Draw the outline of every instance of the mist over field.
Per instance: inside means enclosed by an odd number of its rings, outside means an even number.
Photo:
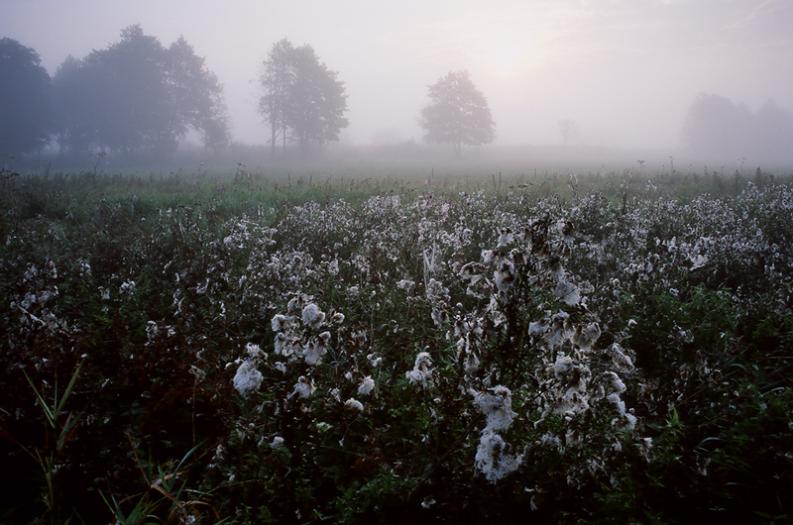
[[[552,158],[563,162],[569,154],[597,163],[605,157],[626,164],[650,157],[666,164],[670,155],[692,162],[728,165],[790,164],[793,153],[793,64],[789,58],[793,53],[793,7],[786,1],[657,0],[593,2],[583,0],[481,3],[464,1],[406,2],[383,5],[366,2],[266,2],[242,0],[222,5],[209,1],[106,1],[6,0],[0,6],[0,34],[36,50],[47,73],[54,77],[67,57],[79,59],[119,41],[121,30],[135,23],[167,47],[182,36],[221,85],[230,142],[251,146],[269,143],[269,128],[260,111],[262,64],[275,42],[287,37],[296,47],[307,43],[345,86],[347,123],[324,149],[425,145],[425,131],[420,124],[420,111],[427,103],[427,87],[449,71],[466,70],[489,104],[496,130],[491,143],[469,154],[475,158],[489,150],[524,161]],[[200,144],[200,133],[191,129],[178,137],[180,143]]]
[[[0,0],[0,473],[0,524],[239,525],[563,523],[793,523],[793,0],[405,0]]]

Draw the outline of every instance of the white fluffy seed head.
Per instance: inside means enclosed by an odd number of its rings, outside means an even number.
[[[361,412],[363,411],[364,407],[362,403],[354,398],[350,398],[344,402],[345,408],[356,411]]]
[[[371,376],[365,376],[359,385],[357,391],[358,395],[367,396],[371,394],[375,387],[375,383]]]

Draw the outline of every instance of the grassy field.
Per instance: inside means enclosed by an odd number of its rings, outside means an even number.
[[[420,170],[361,173],[248,169],[241,165],[235,171],[113,175],[88,173],[33,175],[0,172],[0,334],[0,443],[6,472],[15,476],[0,495],[0,523],[198,523],[589,522],[786,522],[793,519],[793,190],[790,178],[766,174],[660,172],[570,173],[528,169],[460,174]]]

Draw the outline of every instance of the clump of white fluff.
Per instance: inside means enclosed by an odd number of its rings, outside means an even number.
[[[252,392],[258,390],[263,380],[263,376],[256,367],[252,359],[245,359],[239,366],[233,379],[233,385],[240,395],[245,397]]]
[[[327,352],[328,344],[332,335],[326,331],[321,333],[317,338],[313,337],[304,345],[303,354],[306,364],[313,366],[319,364],[322,358]]]
[[[359,385],[357,391],[358,395],[366,396],[370,395],[375,387],[375,383],[371,376],[365,376]]]
[[[486,416],[486,426],[482,431],[475,459],[475,468],[483,474],[492,484],[518,469],[523,460],[523,454],[509,454],[509,446],[498,432],[507,430],[512,423],[516,414],[511,408],[511,391],[503,385],[499,385],[486,392],[471,391],[476,407]]]
[[[427,387],[431,381],[433,372],[432,367],[432,361],[429,353],[425,352],[421,352],[416,357],[414,364],[414,368],[406,373],[406,377],[411,384],[415,384],[423,388]]]
[[[500,385],[493,388],[488,392],[481,392],[473,391],[474,402],[477,407],[486,417],[486,424],[485,431],[490,430],[498,431],[507,429],[511,424],[516,414],[511,410],[511,391],[505,386]]]
[[[522,462],[523,458],[522,454],[518,455],[508,453],[509,446],[498,433],[486,429],[482,434],[480,439],[475,458],[475,466],[485,477],[489,482],[494,483],[518,469]]]
[[[294,396],[304,399],[310,397],[315,390],[315,387],[312,380],[307,379],[305,376],[300,376],[297,381],[294,385],[292,393],[289,396],[290,398]]]
[[[318,329],[321,326],[325,319],[325,313],[321,311],[317,305],[313,303],[310,303],[303,308],[301,316],[304,325],[314,329]]]
[[[257,368],[258,361],[266,358],[266,356],[259,346],[253,343],[246,343],[246,350],[247,357],[235,361],[240,363],[233,379],[233,385],[240,395],[245,397],[251,393],[259,389],[263,380],[263,376]]]
[[[353,398],[349,398],[349,399],[345,401],[344,406],[349,409],[360,412],[365,408],[361,402]]]

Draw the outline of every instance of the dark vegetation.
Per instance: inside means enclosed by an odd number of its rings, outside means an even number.
[[[0,175],[0,334],[0,455],[8,482],[0,493],[0,522],[70,523],[465,522],[787,522],[793,518],[793,286],[793,190],[787,177],[687,174],[457,178],[334,178],[251,172],[241,168],[234,174],[109,175],[71,174],[28,176],[5,171]],[[326,318],[306,317],[309,304],[317,304]],[[413,376],[424,351],[432,365]],[[247,369],[250,389],[234,383]],[[369,376],[374,390],[360,390]]]

